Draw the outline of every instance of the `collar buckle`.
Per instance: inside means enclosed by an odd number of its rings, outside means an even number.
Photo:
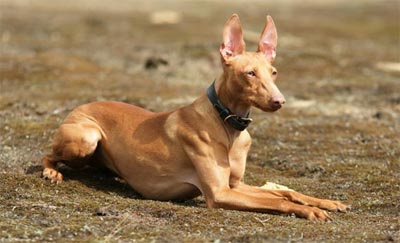
[[[238,117],[238,116],[231,114],[227,116],[223,119],[224,122],[228,122],[226,121],[230,119],[230,118],[234,118],[237,119]]]

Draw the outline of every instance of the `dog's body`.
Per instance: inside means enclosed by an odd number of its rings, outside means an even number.
[[[285,213],[294,213],[300,217],[325,220],[329,219],[327,213],[319,208],[331,210],[345,211],[347,207],[339,202],[314,198],[296,192],[280,190],[268,190],[246,185],[241,181],[244,174],[247,154],[252,140],[246,130],[242,131],[233,128],[227,122],[230,118],[222,119],[207,95],[204,94],[191,104],[173,111],[162,113],[154,113],[132,105],[118,102],[95,102],[78,107],[67,117],[56,135],[53,145],[53,153],[43,158],[44,176],[54,182],[62,182],[62,176],[56,169],[56,165],[59,161],[73,168],[80,168],[87,165],[104,165],[123,178],[129,185],[146,198],[160,200],[183,199],[192,198],[203,193],[208,207],[255,211],[277,211]],[[215,83],[215,89],[219,100],[233,112],[230,116],[246,117],[252,105],[264,111],[276,111],[286,102],[274,83],[276,71],[270,64],[274,60],[277,37],[275,25],[269,16],[260,41],[258,53],[246,53],[238,15],[233,15],[226,24],[224,30],[224,41],[220,49],[223,68],[223,72]]]

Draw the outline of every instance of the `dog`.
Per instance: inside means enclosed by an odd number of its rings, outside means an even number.
[[[348,207],[341,202],[310,197],[294,191],[284,190],[269,190],[244,184],[242,179],[245,171],[246,159],[251,143],[251,138],[246,129],[252,120],[249,116],[250,108],[255,107],[266,112],[276,111],[284,105],[285,99],[275,84],[277,71],[272,65],[276,55],[277,33],[273,19],[268,15],[258,45],[258,52],[246,52],[240,20],[237,14],[233,14],[227,21],[223,30],[223,42],[220,47],[222,72],[204,93],[191,104],[172,111],[155,113],[136,106],[120,102],[103,101],[85,104],[75,109],[67,116],[55,135],[51,153],[42,159],[43,177],[57,183],[62,181],[63,177],[56,167],[59,162],[73,168],[81,168],[89,165],[106,167],[121,177],[137,192],[146,198],[156,200],[176,200],[189,199],[200,195],[204,196],[207,207],[260,212],[277,212],[296,215],[300,217],[325,221],[331,219],[325,210],[336,211],[345,211]]]

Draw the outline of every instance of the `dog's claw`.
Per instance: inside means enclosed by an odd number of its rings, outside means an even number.
[[[51,184],[52,183],[60,184],[62,182],[63,178],[62,174],[56,170],[51,168],[45,168],[42,174],[43,178],[50,180]]]
[[[319,207],[330,211],[343,212],[347,212],[347,210],[350,210],[350,206],[348,206],[338,201],[326,200],[324,200]]]
[[[305,207],[307,208],[303,208],[297,215],[300,217],[307,218],[305,219],[312,220],[321,221],[325,222],[328,221],[332,221],[332,219],[326,211],[318,208],[316,207]]]
[[[347,212],[351,210],[351,206],[347,205],[343,205],[346,207],[338,208],[338,210],[336,211],[343,213]]]

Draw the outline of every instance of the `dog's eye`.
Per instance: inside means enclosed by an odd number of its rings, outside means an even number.
[[[275,75],[273,76],[277,75],[277,71],[275,69],[273,72],[272,70],[272,75]]]
[[[256,76],[255,72],[254,71],[250,71],[246,73],[248,74],[246,75],[252,76]]]

